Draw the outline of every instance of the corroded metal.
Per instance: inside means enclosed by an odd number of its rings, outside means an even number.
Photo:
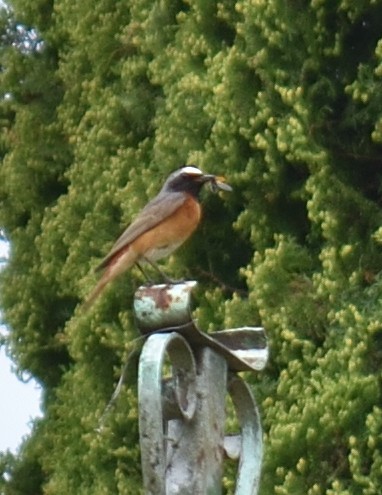
[[[161,329],[166,329],[179,326],[190,322],[190,306],[191,290],[198,284],[194,281],[188,281],[177,284],[164,284],[153,286],[141,286],[136,292],[134,300],[134,311],[138,327],[142,334],[152,333]]]
[[[189,495],[222,494],[223,456],[238,460],[238,469],[235,495],[256,495],[258,491],[262,453],[262,432],[256,403],[248,385],[236,375],[236,371],[258,371],[265,367],[268,357],[268,348],[264,329],[260,327],[244,327],[206,334],[199,329],[191,317],[190,306],[191,291],[197,282],[186,282],[179,284],[142,287],[138,289],[134,304],[137,326],[147,338],[140,357],[138,382],[141,456],[145,495]],[[230,394],[238,420],[240,430],[237,435],[224,436],[226,391]]]

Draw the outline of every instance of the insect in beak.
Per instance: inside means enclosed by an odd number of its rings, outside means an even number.
[[[215,176],[210,180],[210,185],[212,192],[216,193],[220,190],[225,191],[232,191],[232,187],[225,182],[225,178],[222,176]]]

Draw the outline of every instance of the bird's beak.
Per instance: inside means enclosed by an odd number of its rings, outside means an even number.
[[[217,176],[209,174],[205,174],[204,176],[203,174],[203,181],[205,182],[209,182],[211,187],[212,192],[217,192],[218,190],[227,191],[232,191],[232,187],[228,185],[225,181],[225,178],[221,176]]]

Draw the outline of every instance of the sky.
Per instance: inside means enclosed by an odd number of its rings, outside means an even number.
[[[4,348],[0,348],[0,453],[9,450],[15,454],[23,438],[30,432],[33,419],[41,415],[40,404],[41,391],[37,384],[34,380],[30,380],[26,383],[19,380],[12,370],[14,366],[11,360],[6,356]],[[6,256],[8,251],[7,244],[0,240],[0,258]],[[0,325],[0,334],[4,335],[8,331],[5,327]]]

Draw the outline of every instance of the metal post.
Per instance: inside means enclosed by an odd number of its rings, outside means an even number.
[[[166,474],[166,494],[189,494],[200,495],[221,493],[222,475],[222,465],[224,450],[225,393],[221,393],[226,389],[227,365],[225,360],[214,351],[208,348],[204,348],[199,353],[196,379],[197,405],[194,417],[188,422],[181,419],[173,419],[168,422],[168,444]]]

